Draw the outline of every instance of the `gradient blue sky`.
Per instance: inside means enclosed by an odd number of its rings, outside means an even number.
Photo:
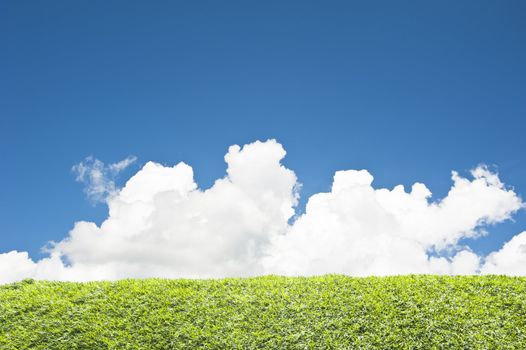
[[[182,160],[194,167],[196,181],[204,189],[225,172],[223,157],[229,145],[275,138],[289,151],[284,163],[295,171],[303,185],[301,194],[304,201],[312,193],[329,190],[333,172],[342,169],[368,169],[375,177],[375,187],[424,182],[439,199],[449,188],[452,168],[463,174],[481,162],[497,167],[503,181],[524,197],[526,193],[525,129],[526,123],[526,1],[259,1],[4,1],[0,2],[0,251],[27,250],[35,259],[48,240],[61,240],[78,220],[100,221],[107,215],[105,205],[91,206],[70,168],[90,154],[108,163],[133,154],[140,160],[119,177],[121,184],[149,159],[170,165]],[[497,249],[512,236],[526,229],[526,216],[523,210],[511,222],[491,228],[494,234],[469,244],[477,253],[485,253]]]

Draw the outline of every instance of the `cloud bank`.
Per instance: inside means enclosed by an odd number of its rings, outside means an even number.
[[[192,167],[182,162],[171,168],[149,161],[121,189],[115,188],[114,176],[136,160],[132,158],[107,166],[92,157],[74,167],[78,180],[86,183],[86,193],[90,199],[108,203],[108,218],[99,226],[92,222],[78,221],[66,238],[51,245],[48,257],[34,262],[26,252],[11,251],[0,255],[0,284],[27,278],[80,281],[134,277],[198,278],[260,275],[264,274],[307,275],[338,273],[356,276],[419,273],[454,274],[499,274],[526,275],[526,232],[516,235],[499,250],[483,257],[458,244],[462,238],[475,238],[483,234],[486,227],[509,219],[525,205],[518,195],[502,183],[497,175],[483,166],[476,167],[467,179],[452,171],[452,185],[446,197],[438,201],[430,201],[431,191],[423,184],[416,182],[408,192],[400,185],[392,189],[374,188],[372,175],[366,170],[337,171],[330,192],[315,194],[308,199],[305,213],[296,218],[299,184],[295,173],[280,163],[287,153],[276,140],[231,146],[225,156],[227,174],[205,190],[199,189],[194,180]]]

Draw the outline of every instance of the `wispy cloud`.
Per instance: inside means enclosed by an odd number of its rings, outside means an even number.
[[[80,182],[85,184],[84,190],[89,200],[95,203],[98,202],[104,202],[109,198],[115,195],[117,191],[115,183],[115,177],[121,172],[136,161],[136,156],[130,156],[121,161],[107,165],[92,156],[87,157],[81,162],[72,167],[72,171],[77,174],[76,181]]]

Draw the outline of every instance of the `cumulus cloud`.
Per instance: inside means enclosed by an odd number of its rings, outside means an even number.
[[[473,180],[460,177],[456,172],[452,173],[453,185],[446,197],[437,202],[428,202],[432,192],[424,185],[416,182],[408,193],[400,184],[392,189],[376,189],[372,187],[373,176],[365,170],[339,171],[335,174],[331,192],[313,195],[308,201],[305,214],[298,218],[287,234],[274,239],[269,256],[264,261],[267,269],[290,275],[303,274],[343,273],[353,275],[382,275],[412,273],[475,273],[477,269],[476,257],[468,251],[461,252],[450,261],[444,258],[429,257],[429,251],[439,252],[447,247],[455,246],[461,238],[474,237],[481,234],[480,229],[487,224],[501,222],[507,219],[523,205],[520,199],[511,189],[506,189],[495,174],[482,166],[472,171]]]
[[[101,161],[91,156],[85,158],[85,160],[72,167],[72,171],[77,174],[76,181],[86,184],[85,185],[84,191],[89,199],[94,202],[103,202],[109,197],[113,196],[118,192],[114,181],[116,176],[130,165],[135,162],[137,158],[133,156],[130,156],[119,162],[106,165]]]
[[[239,276],[264,273],[260,262],[272,236],[286,232],[298,198],[296,189],[297,181],[295,174],[279,163],[286,153],[282,146],[275,141],[257,142],[242,147],[232,145],[226,155],[227,175],[207,190],[200,190],[194,181],[192,168],[182,162],[170,168],[149,161],[116,195],[108,197],[109,217],[100,227],[90,222],[78,222],[65,240],[54,245],[52,251],[67,260],[70,265],[67,270],[80,271],[75,275],[91,279],[96,268],[99,278],[114,278],[130,276],[196,277]]]
[[[27,252],[23,252],[11,251],[11,252],[0,254],[0,284],[6,283],[28,277],[34,276],[35,264],[30,259]]]
[[[425,185],[416,182],[408,193],[400,184],[391,190],[372,188],[373,177],[365,170],[338,171],[335,176],[331,192],[316,194],[309,199],[305,214],[298,218],[287,234],[276,238],[272,245],[270,253],[264,260],[267,269],[290,275],[303,274],[343,273],[353,275],[383,275],[413,273],[476,273],[478,267],[476,256],[468,251],[461,252],[450,261],[445,258],[429,257],[429,251],[439,252],[447,247],[455,246],[461,238],[478,236],[483,225],[505,221],[523,205],[520,198],[511,190],[505,188],[496,175],[490,172],[484,167],[479,167],[472,171],[473,180],[460,177],[455,171],[452,175],[453,185],[446,197],[437,202],[429,202],[430,192]]]
[[[66,238],[51,245],[49,257],[34,263],[25,251],[0,254],[0,283],[31,277],[42,279],[81,280],[114,279],[128,277],[214,277],[258,275],[273,273],[288,275],[312,275],[328,273],[340,273],[359,276],[416,273],[462,274],[489,273],[522,274],[526,269],[526,233],[522,233],[486,258],[473,253],[469,248],[459,246],[459,241],[466,237],[478,238],[487,226],[507,220],[524,205],[518,195],[502,183],[497,175],[482,165],[474,169],[469,179],[452,172],[452,187],[442,200],[430,201],[431,192],[424,184],[415,183],[408,192],[400,185],[392,189],[374,188],[372,175],[365,170],[336,171],[330,192],[310,196],[304,214],[295,218],[299,185],[295,173],[280,163],[287,153],[274,139],[242,146],[232,145],[225,156],[228,172],[208,189],[200,189],[194,180],[192,167],[182,162],[172,167],[148,162],[120,189],[116,188],[113,177],[136,160],[132,158],[107,166],[92,157],[74,167],[78,181],[86,182],[88,198],[107,201],[109,210],[107,219],[99,226],[92,222],[78,221]]]
[[[499,251],[491,253],[487,258],[484,265],[480,271],[484,274],[501,274],[521,276],[526,275],[526,231],[525,231],[515,236],[502,247]]]

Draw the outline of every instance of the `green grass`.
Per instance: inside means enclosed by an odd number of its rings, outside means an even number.
[[[347,348],[418,349],[526,349],[526,279],[499,276],[469,277],[414,276],[357,278],[331,275],[311,278],[287,278],[274,276],[244,279],[200,280],[171,280],[153,279],[110,282],[70,283],[25,281],[0,287],[0,349],[177,349],[181,348],[242,349],[343,349]]]

